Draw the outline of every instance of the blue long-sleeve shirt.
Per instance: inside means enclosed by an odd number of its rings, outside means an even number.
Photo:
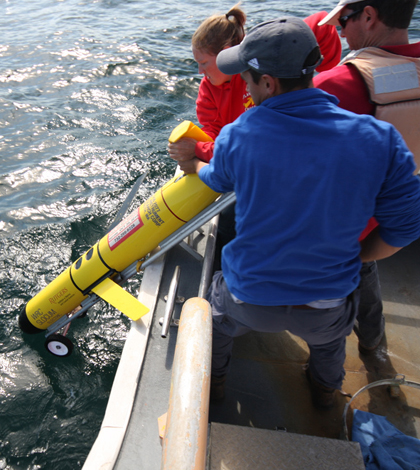
[[[222,267],[228,288],[238,298],[249,303],[263,305],[298,305],[316,300],[344,297],[358,286],[361,262],[358,238],[372,215],[379,221],[381,238],[392,246],[403,247],[420,237],[420,180],[412,174],[415,167],[413,158],[399,134],[391,125],[368,116],[360,116],[338,108],[336,98],[318,89],[311,88],[288,93],[271,98],[239,117],[235,122],[224,127],[216,140],[214,156],[209,165],[200,170],[199,177],[216,192],[236,191],[236,238],[223,248]]]

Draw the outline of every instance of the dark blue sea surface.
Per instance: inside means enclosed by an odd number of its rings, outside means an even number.
[[[58,358],[45,351],[43,334],[30,336],[21,333],[16,320],[24,304],[104,235],[137,178],[147,170],[148,175],[131,206],[131,211],[171,177],[176,165],[166,155],[167,140],[172,128],[185,119],[196,122],[195,101],[200,80],[190,47],[191,36],[202,20],[214,13],[225,13],[235,4],[220,1],[184,0],[154,2],[147,0],[1,0],[0,5],[0,343],[0,469],[21,469],[72,470],[81,468],[99,430],[119,359],[130,324],[118,311],[102,302],[90,309],[86,317],[73,322],[69,334],[76,348],[69,358]],[[248,26],[286,14],[304,17],[316,11],[332,9],[336,2],[247,0],[241,4],[248,15]],[[417,9],[410,34],[411,41],[420,40],[420,15]],[[135,294],[141,280],[140,276],[129,281],[128,289]]]

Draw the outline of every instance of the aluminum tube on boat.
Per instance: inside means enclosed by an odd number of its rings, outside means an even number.
[[[216,215],[211,221],[208,235],[208,239],[204,256],[203,268],[199,286],[198,297],[205,297],[212,278],[213,267],[216,245],[217,229],[218,227],[219,215]]]
[[[167,337],[172,318],[175,304],[180,274],[180,266],[176,266],[174,272],[170,285],[169,292],[168,292],[165,311],[163,319],[162,329],[161,333],[161,337],[165,338]]]
[[[204,299],[196,297],[186,301],[182,309],[172,373],[170,395],[166,426],[166,431],[163,441],[163,446],[161,470],[204,470],[206,466],[206,459],[211,363],[211,343],[212,321],[210,304]]]

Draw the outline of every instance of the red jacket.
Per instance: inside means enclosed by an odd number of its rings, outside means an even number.
[[[205,76],[200,83],[198,98],[196,102],[197,108],[196,110],[198,119],[202,126],[202,130],[215,140],[223,126],[232,122],[249,108],[255,106],[249,93],[246,89],[246,82],[238,75],[233,75],[231,81],[218,86],[213,86]],[[195,148],[195,152],[198,157],[205,162],[209,162],[213,155],[214,142],[198,142]]]

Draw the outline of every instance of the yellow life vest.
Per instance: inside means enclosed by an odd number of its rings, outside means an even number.
[[[416,58],[397,55],[376,47],[368,47],[358,51],[354,51],[344,58],[341,64],[353,64],[361,74],[369,92],[370,100],[376,107],[375,117],[393,124],[403,137],[407,145],[413,154],[417,166],[416,173],[420,170],[420,58]]]

